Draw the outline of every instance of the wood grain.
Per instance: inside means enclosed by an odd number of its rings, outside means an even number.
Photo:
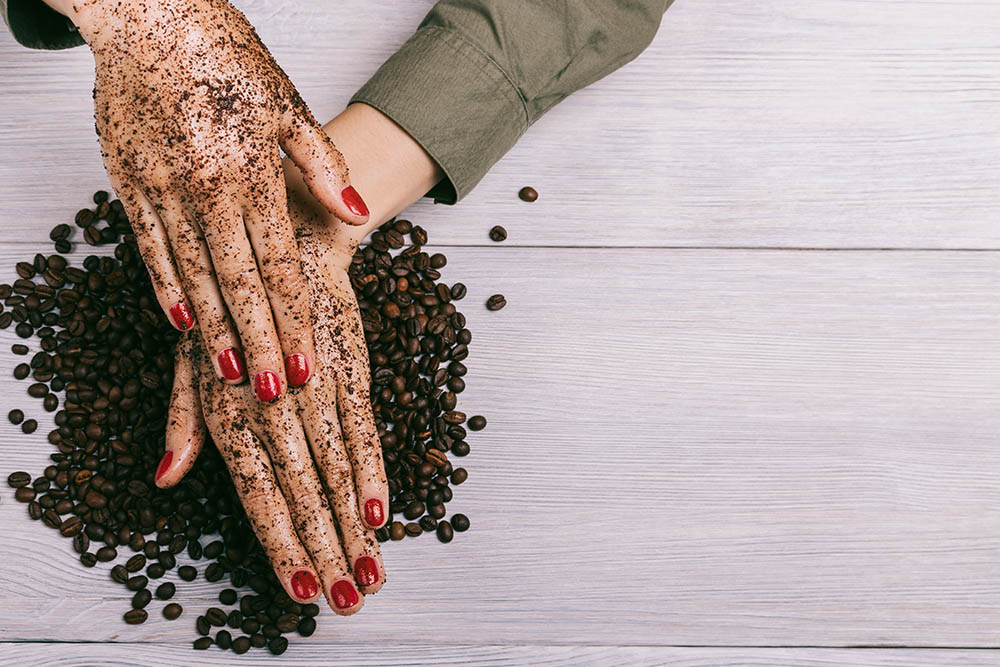
[[[386,547],[390,584],[355,619],[322,618],[317,640],[360,645],[376,641],[454,641],[456,630],[480,643],[523,644],[998,646],[1000,516],[1000,451],[996,447],[998,321],[1000,317],[1000,252],[823,252],[534,248],[452,248],[443,279],[462,278],[470,288],[464,308],[475,335],[462,407],[468,414],[486,413],[491,425],[471,438],[470,477],[448,509],[470,514],[474,528],[446,547],[427,537]],[[68,544],[40,525],[30,526],[7,492],[0,509],[3,540],[0,640],[45,639],[58,626],[61,640],[183,641],[190,638],[190,622],[152,621],[135,629],[116,622],[128,599],[107,581],[106,568],[84,570],[72,562]],[[39,469],[48,449],[41,434],[26,438],[10,425],[0,425],[3,469]],[[180,600],[193,616],[211,604],[217,586],[183,586]],[[507,294],[509,306],[492,314],[480,305],[493,290]],[[0,395],[23,396],[24,386],[3,377]],[[13,263],[14,250],[0,248],[0,266]],[[39,564],[35,553],[60,554]],[[94,627],[95,617],[114,621]]]
[[[995,212],[1000,169],[1000,51],[994,38],[1000,28],[999,3],[965,0],[916,3],[900,0],[858,0],[845,7],[829,0],[769,1],[719,0],[708,3],[679,0],[667,14],[654,44],[635,62],[565,102],[538,123],[459,208],[421,202],[412,214],[432,218],[442,244],[487,245],[487,229],[500,222],[510,230],[509,244],[524,245],[614,246],[1000,248]],[[85,49],[56,53],[27,52],[2,33],[0,43],[0,183],[5,183],[0,221],[17,238],[42,238],[36,219],[55,219],[76,207],[82,194],[105,184],[92,125],[90,59]],[[428,0],[389,3],[249,0],[239,2],[320,118],[330,118],[408,35],[432,3]],[[528,206],[515,195],[525,183],[537,187],[542,198]]]
[[[921,667],[946,664],[953,667],[993,666],[998,658],[996,651],[953,650],[859,649],[836,650],[805,648],[737,649],[701,648],[549,646],[415,645],[395,645],[371,647],[317,646],[314,642],[292,644],[281,660],[255,650],[238,658],[238,665],[272,667],[283,662],[307,667],[337,664],[378,667],[429,665],[542,665],[549,667],[588,665],[699,667],[746,667],[750,665],[767,665],[773,667]],[[0,644],[0,658],[10,663],[30,664],[36,667],[88,667],[96,663],[110,667],[132,667],[137,664],[153,667],[175,667],[179,660],[192,667],[233,663],[232,655],[213,649],[196,653],[178,646],[122,644]]]

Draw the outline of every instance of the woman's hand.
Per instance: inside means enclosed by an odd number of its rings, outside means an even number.
[[[95,115],[105,163],[115,189],[125,205],[161,306],[178,329],[191,329],[197,319],[213,373],[231,383],[243,382],[249,371],[258,400],[274,401],[286,387],[303,385],[315,368],[309,303],[288,208],[279,146],[285,150],[301,171],[312,195],[325,209],[350,224],[364,224],[369,210],[349,181],[344,158],[318,124],[244,16],[224,0],[78,0],[66,10],[93,51],[96,65]]]
[[[370,377],[367,350],[355,296],[346,272],[357,244],[349,227],[330,226],[323,216],[308,215],[308,207],[296,205],[292,210],[299,227],[301,253],[312,308],[316,367],[312,382],[266,410],[252,396],[248,387],[218,383],[198,341],[189,335],[178,346],[165,454],[156,478],[158,487],[175,485],[192,466],[205,439],[205,423],[227,466],[252,525],[287,593],[299,602],[310,602],[323,592],[336,613],[349,615],[361,609],[364,594],[377,592],[385,581],[385,570],[373,531],[387,521],[388,490],[377,432],[369,400]]]
[[[285,161],[289,212],[297,231],[312,313],[317,367],[313,382],[264,411],[244,386],[226,386],[214,381],[200,344],[188,334],[178,346],[165,453],[157,471],[156,482],[161,488],[175,485],[192,467],[205,440],[204,410],[213,439],[223,455],[256,532],[288,594],[301,602],[319,596],[318,579],[337,613],[352,613],[361,607],[361,596],[351,605],[350,573],[361,593],[375,593],[385,581],[385,572],[373,531],[387,522],[388,490],[369,398],[369,361],[357,304],[347,271],[359,242],[371,228],[406,207],[443,177],[441,171],[426,152],[398,126],[375,109],[359,103],[346,110],[325,127],[356,166],[355,179],[375,195],[370,223],[362,227],[343,224],[315,199],[294,169]],[[338,524],[345,543],[339,543],[333,522]]]

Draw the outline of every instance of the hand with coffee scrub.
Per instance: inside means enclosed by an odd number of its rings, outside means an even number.
[[[306,383],[314,365],[309,310],[293,229],[288,218],[279,146],[297,163],[318,200],[345,222],[362,225],[369,218],[365,202],[350,184],[344,160],[242,14],[225,1],[216,0],[46,0],[47,4],[69,16],[93,52],[95,63],[95,119],[105,164],[113,186],[125,206],[162,308],[176,328],[187,331],[197,324],[217,375],[226,382],[239,383],[250,377],[258,400],[272,402],[288,387]]]
[[[521,3],[492,0],[440,0],[415,32],[352,98],[350,106],[321,131],[241,13],[222,0],[44,1],[73,19],[80,33],[40,0],[0,0],[5,18],[19,42],[35,48],[64,48],[88,41],[97,61],[97,120],[110,176],[128,211],[162,305],[182,330],[193,325],[185,306],[189,299],[201,329],[203,346],[188,337],[180,347],[166,451],[155,477],[159,487],[175,484],[191,469],[207,428],[226,461],[253,525],[288,593],[305,602],[324,592],[338,614],[354,613],[363,603],[347,589],[357,583],[361,593],[375,592],[385,581],[385,572],[372,531],[386,522],[390,508],[377,432],[394,425],[375,421],[370,408],[367,350],[359,333],[357,304],[345,274],[352,254],[363,235],[422,196],[452,205],[465,196],[536,120],[567,96],[632,60],[650,43],[671,0],[637,0],[626,5],[599,0]],[[214,374],[236,383],[243,378],[239,349],[245,348],[251,376],[273,378],[250,387],[220,384]],[[276,397],[285,381],[295,384],[313,374],[307,387],[268,407],[256,401]],[[283,146],[302,174],[280,164],[278,145]],[[284,378],[278,350],[291,360]],[[297,245],[287,205],[302,237]],[[352,165],[353,188],[347,179],[345,160]]]

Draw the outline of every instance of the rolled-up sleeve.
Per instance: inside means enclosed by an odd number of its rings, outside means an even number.
[[[635,58],[648,46],[673,0],[443,0],[437,3],[412,36],[351,99],[377,108],[403,127],[441,167],[446,179],[427,194],[442,203],[453,203],[465,196],[538,118],[573,92],[600,79]]]
[[[0,11],[15,40],[27,47],[39,49],[62,49],[82,45],[83,40],[69,19],[51,8],[41,0],[0,0]]]

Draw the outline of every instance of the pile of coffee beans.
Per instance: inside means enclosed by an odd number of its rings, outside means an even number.
[[[158,489],[153,476],[163,451],[168,402],[173,378],[173,348],[179,335],[163,317],[121,204],[100,191],[92,197],[96,207],[79,210],[74,220],[89,245],[115,244],[114,257],[87,256],[81,267],[72,266],[63,255],[73,252],[73,227],[61,223],[51,231],[57,253],[18,263],[14,285],[0,285],[0,329],[15,323],[20,338],[37,337],[40,350],[13,370],[15,378],[32,380],[27,393],[54,414],[56,428],[48,434],[51,464],[38,476],[16,471],[6,478],[17,500],[27,504],[28,515],[70,539],[83,567],[115,561],[110,578],[130,591],[132,604],[122,618],[129,624],[145,623],[154,600],[167,602],[176,594],[175,582],[156,583],[174,568],[181,583],[202,577],[211,582],[229,581],[218,597],[222,607],[211,607],[194,620],[196,650],[214,645],[238,653],[265,647],[276,656],[287,649],[289,632],[309,636],[315,631],[319,605],[294,603],[283,590],[249,524],[220,455],[209,442],[192,470],[175,488]],[[446,256],[423,252],[427,232],[403,219],[384,224],[356,254],[349,272],[358,299],[371,358],[372,397],[390,488],[390,521],[376,535],[383,542],[433,531],[443,543],[469,528],[469,518],[459,513],[445,519],[453,487],[467,480],[467,469],[451,465],[449,454],[463,458],[470,452],[466,429],[479,430],[487,423],[482,416],[469,417],[456,409],[458,396],[465,388],[465,361],[472,336],[454,302],[466,296],[465,285],[439,283]],[[38,421],[25,418],[25,410],[13,408],[7,416],[27,434],[35,430]],[[170,601],[159,612],[172,621],[185,615],[181,605]],[[19,343],[11,348],[16,355],[28,355],[31,348]],[[176,562],[182,553],[204,569]],[[413,244],[403,249],[407,234]]]

